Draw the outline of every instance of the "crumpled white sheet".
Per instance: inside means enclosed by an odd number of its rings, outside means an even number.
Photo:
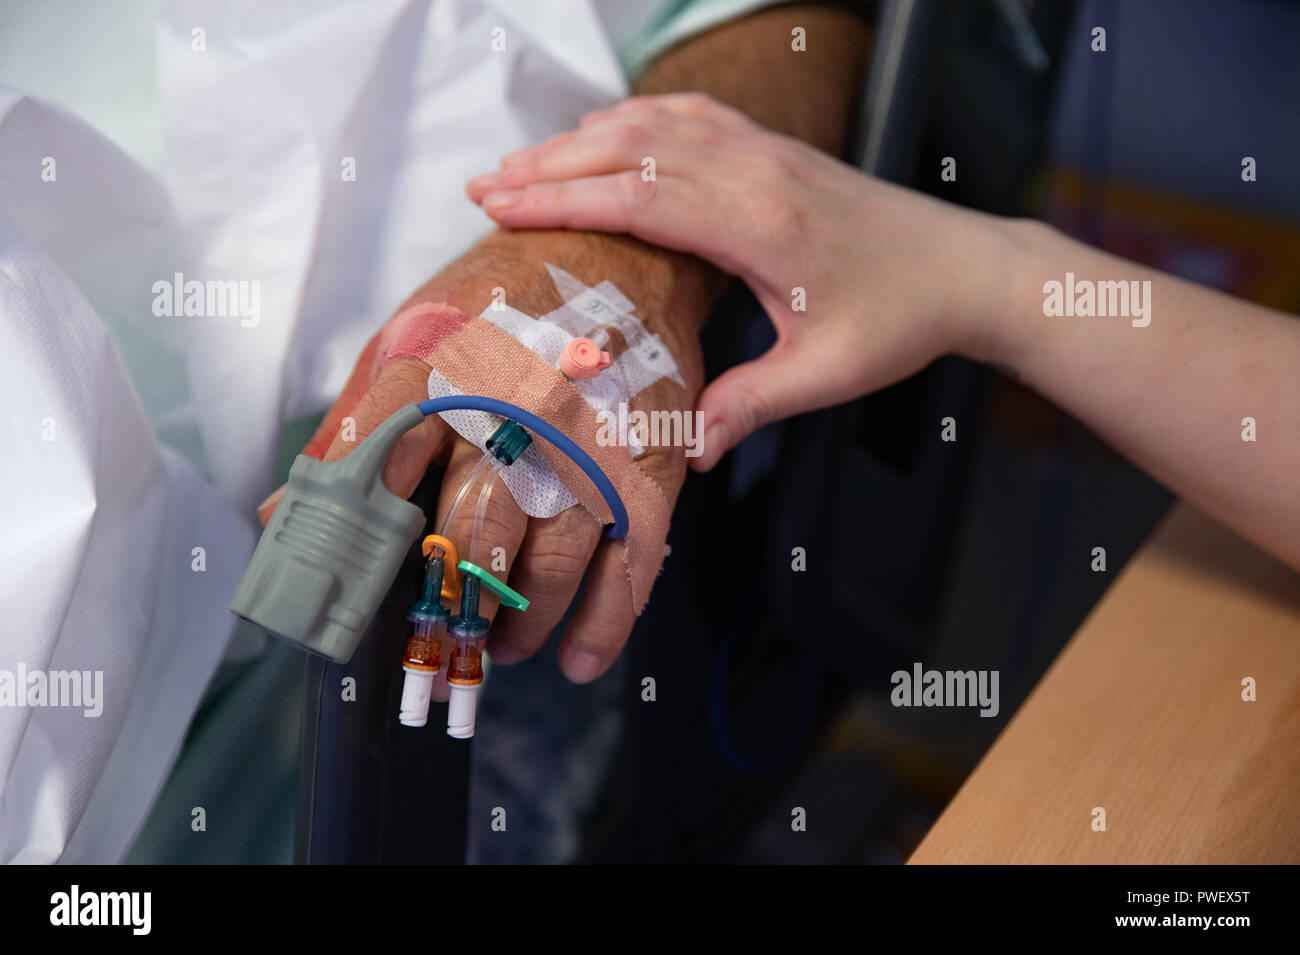
[[[5,528],[0,554],[0,670],[103,672],[102,712],[87,717],[85,707],[0,706],[0,859],[19,862],[112,861],[125,852],[181,743],[181,734],[225,648],[231,627],[226,605],[253,540],[252,532],[178,454],[160,449],[106,329],[72,282],[0,212],[0,408],[0,437],[6,463],[0,475],[0,522]],[[204,547],[205,570],[194,571],[194,547]],[[0,147],[9,130],[0,125]]]
[[[322,410],[337,395],[365,341],[409,293],[492,225],[462,194],[465,178],[494,167],[500,155],[573,125],[582,113],[625,96],[626,85],[606,29],[615,20],[631,31],[661,5],[658,0],[497,3],[484,0],[295,0],[291,2],[160,2],[155,44],[164,179],[143,168],[80,119],[0,86],[0,438],[0,519],[5,529],[0,548],[0,665],[103,670],[107,701],[98,719],[67,709],[0,709],[0,860],[112,862],[124,855],[160,786],[231,631],[227,601],[254,543],[251,510],[270,489],[280,422]],[[160,318],[151,312],[152,284],[181,272],[187,280],[259,282],[261,319],[253,326],[234,318]],[[78,84],[97,93],[100,66],[70,41],[32,59],[60,80],[64,102]],[[60,38],[79,28],[53,4]],[[56,181],[39,178],[44,156],[57,160]],[[124,2],[113,7],[124,19],[152,5]],[[190,569],[195,546],[206,548],[206,572]],[[9,19],[7,31],[40,14],[41,6]],[[41,422],[54,417],[57,440],[43,441]],[[355,162],[355,182],[341,176],[346,161]],[[505,51],[490,44],[503,28]]]
[[[413,290],[493,226],[462,192],[468,177],[495,168],[500,155],[575,124],[580,116],[627,93],[620,66],[591,3],[485,3],[478,0],[336,0],[330,4],[235,1],[222,3],[216,20],[211,3],[175,3],[165,8],[159,34],[159,70],[164,82],[162,108],[169,185],[184,234],[195,239],[187,276],[260,280],[262,321],[254,328],[215,322],[191,334],[188,368],[196,393],[215,406],[199,420],[215,481],[233,499],[253,508],[265,494],[279,417],[264,410],[275,407],[288,419],[322,409],[337,396],[367,339]],[[206,22],[206,53],[191,52],[191,30]],[[355,160],[356,181],[343,181],[342,162]],[[504,30],[505,52],[492,51],[493,30]]]

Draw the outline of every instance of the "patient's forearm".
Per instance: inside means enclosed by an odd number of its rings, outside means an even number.
[[[1023,263],[1010,290],[1010,302],[987,320],[994,334],[976,349],[981,357],[1013,367],[1025,382],[1082,420],[1128,457],[1175,491],[1300,570],[1300,321],[1089,248],[1039,224],[1016,223],[1009,226],[1015,257]],[[1066,283],[1070,271],[1077,294],[1087,294],[1084,282],[1129,281],[1150,282],[1144,317],[1088,317],[1079,315],[1045,316],[1045,282]]]
[[[636,83],[636,93],[646,95],[698,90],[742,111],[771,130],[798,138],[838,156],[850,131],[858,91],[864,81],[870,45],[870,27],[861,17],[842,10],[809,3],[758,11],[680,44],[662,54]],[[792,50],[792,32],[798,27],[805,31],[806,51]]]

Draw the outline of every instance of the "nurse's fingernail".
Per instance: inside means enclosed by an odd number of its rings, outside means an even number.
[[[263,524],[266,524],[271,514],[278,503],[283,496],[286,486],[282,485],[274,491],[260,504],[256,510],[259,518]]]
[[[481,203],[484,210],[491,212],[503,210],[518,203],[523,194],[523,190],[501,190],[485,196]]]
[[[493,185],[499,180],[500,176],[498,173],[490,173],[475,177],[469,180],[466,187],[471,191],[484,190],[490,190]]]

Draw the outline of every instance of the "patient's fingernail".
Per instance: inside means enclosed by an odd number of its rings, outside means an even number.
[[[261,520],[265,524],[268,519],[270,514],[283,496],[286,486],[282,485],[270,494],[256,509],[258,515]]]
[[[604,664],[600,657],[587,651],[579,651],[571,655],[562,665],[562,669],[566,677],[572,682],[578,684],[585,684],[595,679],[602,671]]]
[[[533,147],[527,147],[527,148],[515,151],[504,156],[500,161],[501,166],[505,168],[518,163],[529,156],[533,151]]]
[[[492,662],[504,665],[512,665],[528,658],[528,654],[515,646],[489,637],[488,644],[486,648],[491,658]]]
[[[488,190],[499,180],[500,176],[498,173],[490,173],[475,177],[469,180],[466,187],[471,191]]]
[[[518,203],[523,194],[521,190],[502,190],[488,195],[482,200],[482,206],[485,210],[490,212],[503,210]]]

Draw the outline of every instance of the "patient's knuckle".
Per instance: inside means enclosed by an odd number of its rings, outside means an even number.
[[[682,450],[674,447],[650,447],[637,462],[642,470],[660,489],[670,502],[674,501],[684,482],[687,470],[687,459]]]
[[[409,355],[395,356],[380,372],[371,387],[369,394],[404,396],[412,390],[423,391],[427,388],[429,365]]]
[[[530,594],[534,599],[555,599],[566,595],[574,589],[585,570],[587,562],[583,555],[558,543],[554,546],[545,546],[529,554],[528,567]]]
[[[504,546],[512,542],[516,535],[516,530],[510,521],[506,520],[502,513],[489,510],[484,516],[481,529],[482,552],[476,555],[470,555],[474,516],[470,508],[462,508],[462,513],[453,517],[450,528],[453,541],[466,547],[466,552],[458,555],[461,559],[473,561],[475,556],[480,560],[492,563],[492,549],[498,546]]]

